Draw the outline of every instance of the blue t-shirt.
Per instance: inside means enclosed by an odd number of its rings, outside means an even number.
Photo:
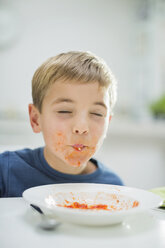
[[[29,189],[27,188],[43,185],[49,184],[70,183],[95,183],[108,184],[123,185],[122,180],[113,172],[95,159],[89,160],[96,165],[97,169],[93,173],[87,174],[74,175],[62,173],[50,167],[44,157],[43,148],[38,148],[36,149],[26,149],[14,151],[7,151],[1,154],[0,155],[0,197],[21,197],[24,190]]]

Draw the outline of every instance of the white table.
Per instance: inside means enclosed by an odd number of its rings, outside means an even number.
[[[35,211],[21,198],[0,198],[0,248],[31,248],[35,247],[40,248],[46,248],[50,247],[59,248],[98,248],[110,247],[114,248],[118,247],[127,248],[140,248],[165,248],[165,210],[159,212],[155,210],[151,210],[147,213],[136,216],[135,218],[121,224],[104,227],[87,227],[63,223],[56,230],[50,231],[45,231],[38,228],[37,225],[40,220],[40,215]]]

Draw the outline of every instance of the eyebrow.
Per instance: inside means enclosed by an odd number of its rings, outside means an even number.
[[[75,103],[75,101],[71,99],[67,98],[60,98],[56,99],[55,101],[53,101],[52,105],[55,104],[66,102],[67,103]],[[107,108],[107,106],[103,103],[105,102],[102,102],[98,101],[100,102],[95,102],[92,104],[97,105],[104,107],[106,110]]]
[[[107,108],[107,106],[102,102],[94,102],[94,105],[98,105],[104,107],[106,110]]]
[[[53,101],[52,105],[55,104],[61,103],[64,102],[68,102],[72,103],[76,102],[68,98],[57,98],[57,99]]]

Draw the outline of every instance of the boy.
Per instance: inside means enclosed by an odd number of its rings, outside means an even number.
[[[25,149],[12,152],[7,151],[0,155],[0,197],[18,197],[22,196],[23,191],[31,187],[48,184],[65,183],[99,183],[123,185],[121,179],[115,174],[99,162],[91,158],[100,147],[106,135],[114,104],[116,100],[116,82],[111,72],[103,60],[88,52],[66,52],[58,55],[49,59],[38,68],[33,77],[32,82],[32,92],[33,104],[29,104],[29,115],[32,128],[35,133],[42,132],[46,146],[35,149]]]

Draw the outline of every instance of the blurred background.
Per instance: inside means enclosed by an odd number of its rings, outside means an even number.
[[[31,79],[38,66],[49,57],[70,50],[78,50],[91,51],[104,59],[110,67],[118,81],[118,100],[105,142],[102,148],[95,156],[120,175],[127,186],[149,189],[165,185],[165,44],[165,0],[57,0],[0,0],[0,128],[0,151],[25,147],[35,147],[43,145],[41,134],[33,134],[28,120],[28,103],[32,102],[31,95]]]

